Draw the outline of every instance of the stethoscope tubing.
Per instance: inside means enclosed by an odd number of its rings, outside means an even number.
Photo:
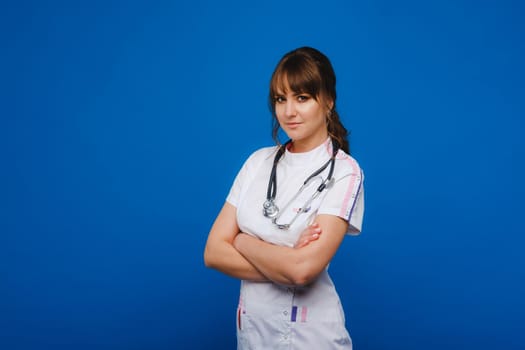
[[[332,140],[332,153],[331,158],[316,171],[306,178],[299,190],[289,202],[280,210],[275,203],[275,198],[277,190],[277,175],[276,171],[278,162],[284,153],[291,140],[280,147],[276,154],[274,159],[267,190],[267,196],[265,201],[263,204],[263,215],[271,219],[273,224],[274,224],[280,229],[288,229],[295,221],[300,214],[308,211],[310,205],[321,193],[325,189],[330,187],[333,183],[333,173],[335,165],[335,158],[339,148],[336,143]],[[329,173],[327,177],[318,187],[314,193],[298,211],[289,224],[279,224],[277,221],[281,216],[283,212],[287,210],[291,204],[302,192],[306,187],[309,182],[323,172],[328,166],[330,165]]]

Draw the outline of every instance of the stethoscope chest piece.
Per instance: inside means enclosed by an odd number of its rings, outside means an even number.
[[[263,214],[265,217],[272,218],[276,217],[279,212],[279,209],[272,199],[267,199],[263,204]]]

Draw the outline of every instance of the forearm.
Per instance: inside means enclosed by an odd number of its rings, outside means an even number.
[[[225,203],[214,223],[210,231],[204,252],[204,262],[206,266],[217,270],[236,278],[257,281],[267,281],[268,279],[262,274],[246,259],[233,247],[233,242],[240,230],[237,224],[236,215],[236,208],[228,203]]]
[[[224,241],[222,241],[207,245],[205,251],[204,256],[205,264],[207,267],[215,269],[232,277],[240,279],[256,281],[269,281],[257,268],[235,249],[231,243]]]
[[[348,226],[346,221],[338,217],[330,215],[318,215],[315,220],[316,224],[312,226],[313,232],[319,237],[305,245],[299,245],[299,248],[292,248],[274,245],[242,233],[236,235],[233,242],[233,246],[258,270],[265,276],[274,282],[282,284],[303,285],[310,283],[324,270],[336,252],[344,237]],[[317,235],[322,231],[322,235]]]
[[[311,281],[316,276],[311,276],[311,271],[308,259],[306,259],[305,248],[297,249],[270,244],[254,237],[241,233],[236,238],[234,242],[234,247],[261,273],[269,279],[276,283],[287,285],[302,285]]]

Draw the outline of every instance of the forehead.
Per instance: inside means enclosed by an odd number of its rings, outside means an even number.
[[[274,92],[278,94],[287,94],[291,92],[294,93],[298,92],[297,91],[293,91],[290,87],[290,85],[288,81],[288,78],[283,74],[280,76],[276,77],[276,79],[273,87]]]
[[[274,92],[278,94],[285,94],[292,93],[296,94],[301,93],[314,93],[307,88],[307,84],[304,79],[300,79],[296,76],[291,75],[287,72],[281,72],[281,74],[277,75],[274,80],[273,87]]]

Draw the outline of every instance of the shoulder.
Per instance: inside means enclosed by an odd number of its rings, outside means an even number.
[[[357,160],[342,150],[338,150],[336,158],[336,167],[345,175],[357,175],[362,176],[363,172]]]
[[[264,147],[257,150],[251,153],[247,159],[245,160],[241,170],[242,173],[255,174],[259,171],[260,168],[266,164],[273,164],[273,159],[278,148],[276,145],[272,147]]]
[[[278,146],[271,146],[269,147],[264,147],[257,150],[252,153],[251,154],[246,161],[247,164],[258,164],[264,162],[268,160],[272,160],[275,155],[276,151],[278,150]]]

